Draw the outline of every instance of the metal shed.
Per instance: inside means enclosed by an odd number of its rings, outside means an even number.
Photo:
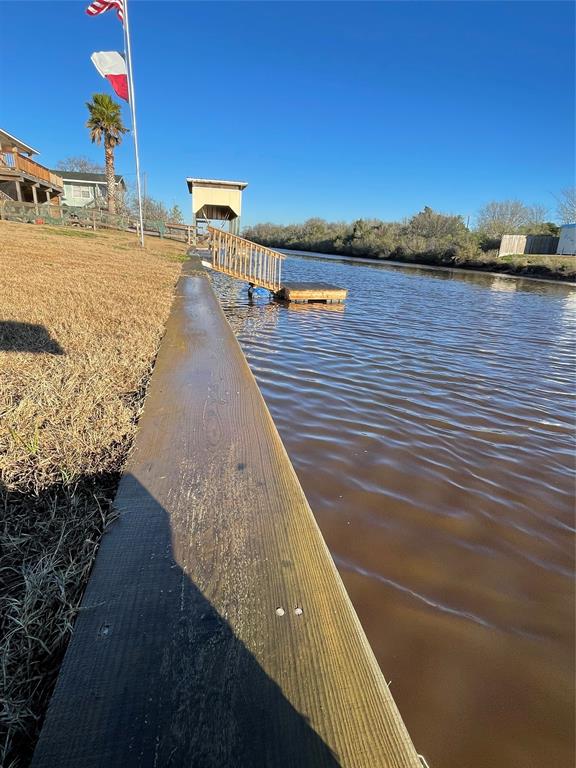
[[[557,254],[572,255],[576,255],[576,223],[566,224],[561,227],[560,233],[560,237],[557,249]]]

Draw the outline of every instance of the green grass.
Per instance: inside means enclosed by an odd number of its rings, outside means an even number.
[[[168,259],[182,263],[186,261],[190,257],[185,253],[164,253],[163,256]]]

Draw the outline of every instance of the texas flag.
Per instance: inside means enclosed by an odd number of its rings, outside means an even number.
[[[125,59],[121,54],[115,51],[107,52],[95,52],[91,55],[91,59],[100,75],[109,81],[112,87],[118,96],[124,100],[129,101],[127,70]]]

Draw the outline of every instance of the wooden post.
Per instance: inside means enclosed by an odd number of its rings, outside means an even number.
[[[22,202],[22,198],[21,185],[19,179],[15,181],[17,200],[18,202]]]
[[[35,212],[38,217],[39,211],[38,207],[37,190],[38,184],[32,184],[32,192],[33,200],[35,207]]]
[[[93,228],[94,232],[96,229],[96,211],[93,211],[92,216],[92,220]]]

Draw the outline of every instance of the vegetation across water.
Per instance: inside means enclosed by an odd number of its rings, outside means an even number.
[[[569,256],[530,255],[498,256],[499,238],[495,231],[469,230],[461,216],[445,215],[426,208],[405,222],[386,222],[376,219],[360,219],[350,224],[343,222],[328,222],[319,218],[312,218],[301,224],[278,225],[267,223],[258,224],[244,230],[244,236],[248,239],[269,247],[307,251],[449,267],[455,267],[564,280],[576,280],[576,258]],[[541,223],[523,226],[520,230],[553,233],[554,224]]]

